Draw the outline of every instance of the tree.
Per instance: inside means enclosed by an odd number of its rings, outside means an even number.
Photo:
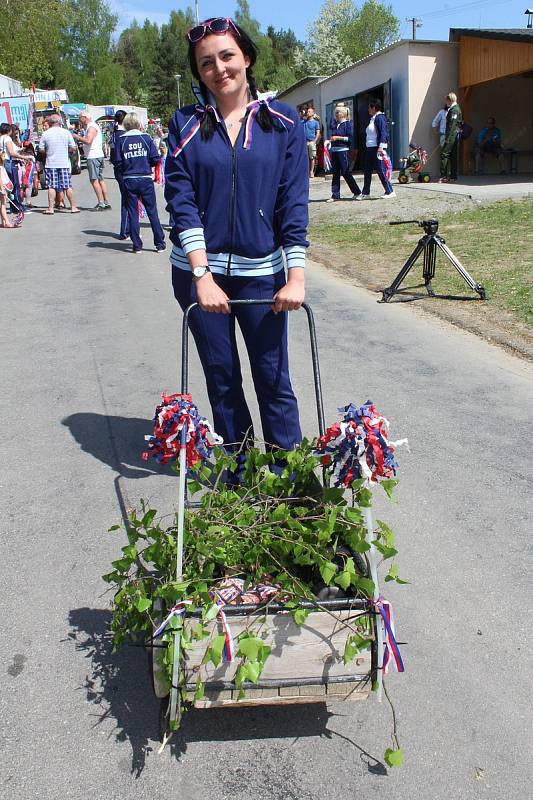
[[[55,73],[57,85],[64,85],[69,94],[70,98],[94,104],[112,104],[123,101],[124,95],[122,89],[122,71],[120,65],[113,61],[112,35],[116,27],[118,17],[112,13],[106,0],[65,0],[68,7],[68,20],[62,31],[60,43],[60,55],[57,61]]]
[[[65,3],[59,0],[5,0],[0,29],[0,72],[9,75],[23,83],[26,87],[30,87],[32,82],[46,86],[53,80],[55,55],[58,45],[61,29],[66,20],[66,12]]]
[[[339,32],[339,39],[345,51],[350,57],[352,61],[356,61],[390,44],[399,38],[400,30],[400,24],[398,19],[394,14],[390,5],[384,5],[374,0],[366,0],[363,6],[358,10],[355,17]]]
[[[320,10],[319,18],[307,26],[307,44],[303,50],[299,49],[296,54],[296,63],[299,69],[304,69],[307,74],[330,75],[346,67],[355,61],[394,41],[399,35],[399,21],[393,14],[391,6],[385,6],[375,0],[367,0],[359,9],[352,0],[325,0]]]
[[[141,28],[135,19],[128,28],[124,29],[121,33],[115,49],[115,60],[121,66],[123,74],[123,89],[127,100],[131,103],[145,105],[147,101],[150,87],[153,81],[154,65],[156,54],[160,41],[160,33],[158,25],[146,19]]]
[[[189,6],[185,11],[172,11],[168,23],[161,26],[160,39],[154,61],[152,80],[149,92],[149,106],[151,113],[162,118],[165,122],[171,117],[178,105],[178,96],[176,74],[181,75],[180,84],[180,100],[182,105],[194,101],[194,96],[190,87],[193,79],[188,61],[188,47],[185,34],[194,23],[194,15],[192,10]]]

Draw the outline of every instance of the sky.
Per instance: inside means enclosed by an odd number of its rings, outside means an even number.
[[[405,18],[416,17],[422,25],[417,30],[417,39],[449,40],[449,27],[476,28],[526,28],[527,20],[524,10],[533,5],[529,0],[453,0],[396,0],[391,3],[394,12],[401,22],[401,38],[412,38],[412,23]],[[259,21],[264,32],[270,23],[276,28],[292,28],[299,39],[306,40],[306,24],[317,18],[323,0],[288,1],[284,0],[249,0],[252,15]],[[188,6],[194,7],[194,0],[179,3],[175,0],[151,0],[148,11],[145,0],[110,0],[110,5],[119,16],[119,30],[128,26],[135,17],[140,23],[147,17],[160,25],[167,21],[171,10],[183,10]],[[234,0],[198,0],[200,19],[216,16],[231,16],[236,8]],[[365,0],[355,0],[357,6]]]

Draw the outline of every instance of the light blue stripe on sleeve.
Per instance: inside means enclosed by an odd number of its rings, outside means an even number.
[[[306,248],[300,245],[292,245],[284,248],[288,269],[295,268],[305,268]]]
[[[187,254],[196,250],[206,249],[204,232],[203,228],[192,228],[179,233],[179,239],[184,252]]]

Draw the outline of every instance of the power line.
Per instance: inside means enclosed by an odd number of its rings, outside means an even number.
[[[487,5],[492,5],[490,6],[505,4],[511,2],[511,0],[474,0],[473,2],[465,3],[460,5],[419,14],[416,19],[422,20],[426,20],[453,15],[461,12],[475,9]]]

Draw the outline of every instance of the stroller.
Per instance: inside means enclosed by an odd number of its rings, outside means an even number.
[[[399,184],[407,184],[409,181],[409,176],[418,176],[418,181],[426,183],[430,182],[431,178],[429,173],[423,170],[424,165],[428,162],[428,152],[420,146],[414,143],[409,143],[410,151],[407,157],[400,158],[400,169],[398,177]]]

